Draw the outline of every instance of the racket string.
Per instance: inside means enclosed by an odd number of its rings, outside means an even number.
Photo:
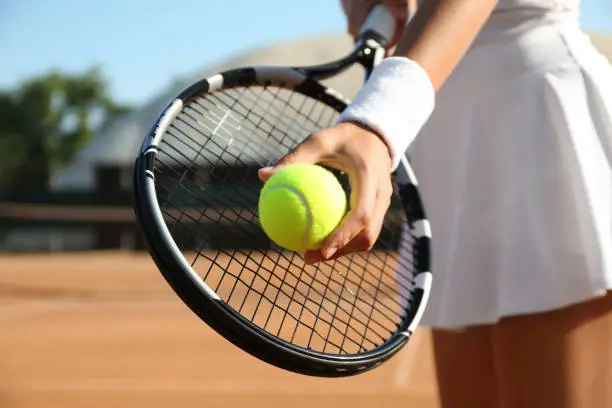
[[[304,297],[309,298],[308,294]],[[218,289],[218,288],[217,286],[217,291]],[[217,285],[219,286],[221,285]]]
[[[252,290],[261,296],[260,301],[265,297],[263,294],[267,288],[267,285],[261,293],[258,291],[252,288],[252,283],[255,278],[254,274],[253,279],[249,284],[243,280],[242,280],[240,275],[234,275],[230,273],[223,275],[220,281],[219,281],[214,289],[215,291],[219,291],[224,279],[227,278],[228,274],[232,276],[236,281],[236,285],[239,281],[248,286],[248,290]],[[312,281],[308,286],[308,290],[305,294],[298,291],[296,292],[304,298],[306,302],[312,298],[308,295],[313,288],[312,282],[317,281],[316,276],[311,276],[307,273],[306,274]],[[245,264],[242,269],[242,271],[248,268],[251,272],[255,273],[259,270],[263,269],[269,271],[270,277],[266,282],[267,284],[271,283],[271,278],[275,272],[266,268],[252,269]],[[337,315],[326,308],[320,307],[317,313],[317,318],[320,314],[321,310],[325,310],[326,311],[333,316]],[[306,306],[305,303],[297,301],[295,297],[295,289],[290,298],[291,301],[300,303],[302,306]],[[322,298],[322,299],[326,299],[325,293],[315,290],[315,294]],[[302,273],[306,272],[302,267],[300,276],[296,277],[298,282],[305,282],[301,275]],[[273,285],[278,292],[276,293],[282,292],[283,290],[282,286]],[[333,294],[340,300],[342,299],[341,294],[334,292]],[[234,259],[235,259],[235,253],[238,251],[234,251],[234,253],[226,253]],[[209,268],[209,270],[203,280],[207,280],[208,276],[212,268]],[[328,288],[330,282],[334,282],[333,279],[329,279],[326,288]],[[341,322],[349,327],[349,322],[343,321],[341,319]],[[359,323],[365,326],[368,323],[358,320]],[[349,312],[345,310],[337,304],[336,304],[340,309],[346,313]],[[216,259],[212,259],[212,264],[217,265]],[[232,293],[231,291],[227,301],[229,303]],[[200,223],[201,219],[196,219],[198,220],[191,218],[195,221]],[[195,230],[189,230],[194,234],[198,234]],[[361,308],[356,308],[363,313],[366,313]],[[243,253],[243,255],[248,256],[252,254]],[[301,312],[299,318],[298,316],[298,321],[301,321]],[[315,310],[309,309],[310,312],[314,313]],[[242,311],[242,304],[238,311]],[[184,228],[188,228],[184,225],[180,225]],[[272,305],[276,306],[274,300]],[[297,285],[293,287],[297,290]],[[257,311],[257,307],[254,312],[255,314]],[[378,335],[384,338],[384,335]],[[201,252],[197,254],[201,256]],[[352,317],[352,313],[348,315]],[[375,309],[374,305],[371,306]],[[190,218],[192,217],[186,216]]]
[[[297,292],[307,300],[310,299],[309,293],[313,286],[309,284],[309,291],[305,294]],[[321,310],[325,310],[333,316],[337,318],[336,314],[325,308],[320,308],[317,314],[317,318],[320,314]],[[250,283],[241,280],[239,275],[237,278],[236,284],[240,280],[252,290],[252,282]],[[216,291],[218,291],[222,283],[224,278],[226,278],[226,275],[224,275],[220,282],[219,282],[215,288]],[[380,312],[380,310],[373,305],[371,305],[372,307],[371,311],[369,315],[371,320],[372,313],[376,310]],[[365,322],[358,320],[358,324],[359,323],[364,326],[369,327],[369,322]],[[342,310],[350,316],[350,318],[354,318],[352,311]],[[326,298],[325,294],[317,291],[317,295],[323,298]],[[334,292],[334,294],[340,301],[342,298],[341,294]],[[347,327],[350,327],[350,322],[342,321]],[[363,277],[368,269],[364,267],[362,277]],[[291,296],[291,301],[296,301],[294,296],[295,292]],[[278,286],[274,286],[277,290],[282,291],[282,288]],[[358,307],[357,308],[360,312],[364,313],[366,312],[362,309]],[[300,275],[297,279],[299,281],[304,281]],[[317,281],[316,277],[311,277],[312,281]],[[357,284],[357,285],[360,290],[362,286],[361,283]],[[379,285],[377,288],[379,291],[380,287],[381,280],[379,280]],[[329,282],[326,286],[327,290],[329,287]],[[301,313],[297,320],[300,321]],[[384,338],[384,335],[378,335],[382,338]],[[355,303],[353,303],[353,310],[355,307]],[[234,254],[229,254],[233,257],[235,257]],[[388,308],[385,304],[381,305]],[[384,270],[382,267],[378,270]],[[267,280],[268,284],[270,283],[270,280]],[[252,270],[250,271],[254,272],[257,270]],[[256,292],[261,295],[263,293]],[[197,219],[199,220],[194,221],[201,221],[201,219]],[[329,280],[330,283],[334,280]],[[242,305],[239,309],[239,312],[242,307]],[[310,310],[312,313],[313,311],[311,308]],[[301,272],[305,272],[303,269]],[[277,303],[274,300],[273,303]],[[249,255],[248,253],[244,255]],[[205,278],[205,279],[209,276],[206,276]],[[389,308],[390,312],[392,310]],[[346,337],[346,332],[344,334]],[[195,233],[195,231],[191,231]],[[309,277],[311,276],[307,274]],[[348,278],[348,274],[346,277]],[[343,309],[339,307],[341,310]],[[271,273],[273,272],[269,271]],[[376,300],[376,295],[375,298]],[[229,303],[229,298],[228,301]],[[331,326],[330,329],[331,331]]]
[[[283,117],[284,113],[289,105],[291,101],[292,93],[289,97],[285,102],[281,111],[280,110],[281,115],[276,115],[277,119]],[[254,315],[258,310],[260,305],[263,298],[260,298],[255,308]],[[264,323],[264,328],[265,328],[270,319],[272,308],[266,319],[266,323]],[[276,129],[276,124],[271,124],[271,134],[274,134],[274,130]],[[302,103],[299,110],[303,110],[306,99],[303,99]],[[264,288],[264,293],[270,283],[270,279],[268,279]],[[279,292],[277,292],[277,297],[272,301],[273,305],[275,307]],[[289,127],[289,131],[296,122],[297,121],[293,121]],[[280,90],[280,88],[277,88],[277,92],[275,96],[277,97]],[[255,124],[258,126],[264,118],[260,118],[260,123]],[[308,292],[304,298],[309,299]],[[300,277],[298,277],[298,280],[301,280]],[[314,330],[313,332],[310,334],[314,334]],[[293,293],[292,296],[293,299]],[[229,303],[229,297],[228,300]],[[282,144],[282,139],[281,142]]]
[[[348,320],[343,333],[342,331],[342,337],[343,339],[340,345],[340,349],[343,349],[344,344],[348,335],[348,330],[351,325],[351,321],[353,316],[353,312],[355,309],[356,303],[358,299],[358,295],[361,288],[361,283],[357,286],[357,293],[353,295],[353,301],[351,304],[351,309],[348,315],[349,315]],[[329,329],[326,338],[326,343],[328,342],[332,331],[331,328],[336,317],[335,313],[332,319],[332,324]],[[346,283],[348,282],[348,278],[349,274],[347,273],[345,276],[345,280],[343,283],[343,288],[346,287]],[[364,268],[361,275],[361,281],[362,283],[364,276],[365,272],[365,268]],[[339,262],[335,259],[332,266],[335,270],[335,265]],[[352,257],[349,261],[349,268],[353,261]],[[322,348],[325,353],[327,344]],[[365,332],[363,335],[365,336]]]
[[[236,279],[235,283],[241,282],[249,287],[249,290],[254,290],[252,287],[252,282],[248,283],[242,280],[240,275],[235,276],[235,275],[230,274]],[[308,285],[308,290],[306,294],[296,291],[307,301],[311,299],[309,295],[313,287],[312,283]],[[317,319],[320,314],[321,310],[324,310],[330,314],[334,317],[337,317],[336,313],[334,313],[325,307],[321,307],[317,312]],[[336,302],[336,307],[342,311],[348,314],[349,318],[354,318],[352,311],[349,314],[349,311],[344,309]],[[224,279],[227,278],[227,274],[224,274],[220,281],[219,281],[214,289],[218,291],[222,284]],[[326,292],[321,293],[321,292],[315,289],[315,294],[323,299],[329,299],[329,297],[326,297]],[[316,279],[316,275],[314,276],[309,275],[303,268],[300,273],[306,272],[306,274],[313,282],[318,280]],[[270,273],[270,278],[266,281],[269,285],[271,282],[270,280],[274,273],[272,271],[265,268],[259,268],[266,270]],[[341,293],[333,292],[333,296],[334,295],[339,301],[343,299]],[[374,310],[381,312],[374,304],[370,305],[368,304],[371,308],[370,317]],[[332,279],[328,279],[328,283],[325,285],[326,291],[329,289],[329,284],[333,282],[338,283]],[[366,327],[370,324],[368,323],[357,319],[357,322]],[[243,269],[250,269],[251,272],[257,272],[257,269],[253,269],[249,268],[245,265],[243,265]],[[305,282],[301,275],[297,277],[297,282]],[[347,328],[350,327],[350,322],[341,320],[341,322],[347,326]],[[364,314],[367,312],[360,307],[356,307],[357,310]],[[281,286],[273,285],[279,292],[283,290]],[[295,298],[295,290],[291,297],[291,301],[297,302]],[[264,294],[267,287],[263,289],[263,292],[255,292],[260,295]],[[231,257],[235,259],[235,250],[234,253],[228,253]],[[204,278],[204,280],[207,280],[211,267]],[[231,291],[227,301],[229,304],[232,293]],[[368,269],[364,267],[362,277]],[[195,221],[200,223],[201,219],[193,219]],[[193,230],[189,231],[197,235],[197,232]],[[250,256],[251,254],[247,253],[243,253],[243,255]],[[361,283],[356,285],[361,289]],[[301,318],[301,313],[297,320],[300,321]],[[378,335],[382,338],[384,338],[384,335],[380,334]],[[389,319],[393,319],[390,316],[385,316]],[[237,310],[241,311],[243,305]],[[213,258],[213,264],[217,264]],[[353,309],[355,309],[355,303],[353,303]],[[315,312],[311,309],[309,309],[310,312]],[[255,314],[257,311],[257,307],[254,312]],[[293,288],[297,289],[297,285]],[[259,300],[263,299],[263,295]],[[273,300],[273,306],[275,303]],[[330,329],[333,324],[329,323],[331,324]],[[381,328],[385,328],[382,325]],[[299,302],[303,305],[304,303]],[[392,310],[389,308],[390,312]],[[316,320],[314,324],[316,325]],[[255,276],[252,278],[255,279]],[[183,227],[187,227],[183,225]],[[348,280],[348,273],[347,278]],[[382,306],[386,307],[385,305]]]
[[[376,347],[394,332],[406,313],[405,309],[412,296],[412,247],[393,225],[406,221],[400,216],[390,220],[378,244],[383,247],[368,253],[345,257],[318,267],[305,266],[300,255],[272,246],[261,234],[255,209],[260,185],[256,185],[256,169],[278,160],[310,134],[333,123],[338,112],[315,100],[279,87],[246,88],[242,87],[207,95],[188,105],[170,127],[163,139],[156,168],[168,177],[161,183],[159,202],[164,215],[172,225],[171,234],[184,254],[194,251],[192,266],[209,286],[217,291],[225,302],[246,318],[276,336],[300,346],[320,351],[345,354],[365,351]],[[225,242],[235,240],[237,248],[227,249],[215,240],[222,235]],[[397,249],[390,249],[396,240],[400,249],[406,247],[408,256],[397,256]],[[238,245],[250,241],[251,245]]]
[[[290,94],[290,95],[287,99],[283,105],[283,109],[279,112],[283,115],[285,114],[286,108],[290,105],[291,99],[294,94]],[[302,98],[302,102],[298,110],[300,111],[304,111],[304,107],[306,100],[305,98]],[[320,314],[320,313],[323,308],[319,308],[319,310],[317,313],[317,320]],[[272,131],[276,128],[276,124],[271,125]],[[312,116],[312,109],[307,115],[307,117]],[[256,312],[261,302],[261,298],[255,310]],[[280,88],[277,88],[277,92],[275,96],[278,96],[278,91],[280,91]],[[312,104],[311,108],[313,108],[317,105]],[[325,291],[328,289],[328,285],[326,285]],[[308,299],[308,291],[305,297]],[[321,295],[325,298],[325,292]],[[269,280],[265,283],[269,285]],[[294,120],[292,124],[297,123]],[[321,110],[321,114],[325,111]],[[308,344],[310,346],[310,339]],[[293,126],[288,127],[291,129]],[[313,331],[311,334],[315,333]],[[320,123],[320,119],[318,122]],[[283,116],[276,116],[281,117]],[[316,326],[316,320],[315,321]],[[300,280],[302,279],[297,279]]]

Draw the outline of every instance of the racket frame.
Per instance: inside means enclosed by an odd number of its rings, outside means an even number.
[[[406,343],[419,322],[427,302],[432,280],[429,252],[431,233],[418,192],[418,185],[409,163],[405,157],[394,175],[413,236],[415,236],[413,294],[405,316],[392,336],[377,348],[358,354],[335,355],[304,349],[275,336],[254,324],[227,305],[193,270],[174,241],[163,217],[156,195],[154,165],[160,142],[172,120],[194,99],[204,94],[235,87],[272,85],[285,88],[319,100],[339,112],[347,106],[348,100],[335,91],[323,85],[318,81],[336,75],[356,64],[363,65],[366,78],[385,52],[385,39],[372,31],[366,31],[351,53],[343,58],[326,64],[304,67],[253,67],[233,69],[201,80],[186,88],[162,112],[146,137],[134,165],[133,182],[134,210],[152,259],[170,286],[188,307],[207,324],[230,342],[252,355],[277,367],[302,374],[323,377],[342,377],[358,374],[375,368],[396,354]]]

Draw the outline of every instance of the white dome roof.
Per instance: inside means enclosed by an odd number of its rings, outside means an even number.
[[[56,174],[51,181],[51,188],[56,190],[67,189],[90,189],[93,183],[93,169],[97,166],[104,165],[126,167],[131,167],[143,140],[161,110],[182,90],[194,82],[224,70],[246,66],[262,65],[297,66],[325,63],[343,56],[352,48],[352,40],[347,35],[341,34],[283,43],[259,49],[227,60],[212,66],[192,77],[174,84],[166,91],[138,109],[111,124],[108,129],[100,134],[83,150],[77,155],[73,162]],[[325,81],[328,85],[347,97],[352,98],[362,82],[363,70],[357,66],[338,77]]]
[[[51,189],[89,189],[93,184],[93,168],[100,165],[111,165],[130,169],[143,140],[160,111],[183,89],[197,80],[224,70],[245,66],[262,65],[275,65],[288,66],[312,65],[328,62],[345,55],[352,47],[352,41],[347,35],[339,34],[283,43],[255,50],[209,67],[200,73],[173,85],[165,92],[152,100],[139,109],[113,123],[107,130],[96,137],[89,146],[79,153],[72,163],[55,175],[51,182]],[[325,81],[328,85],[348,98],[352,98],[362,82],[363,72],[359,67],[355,67],[338,77]],[[591,35],[593,44],[612,62],[612,37],[601,35]]]

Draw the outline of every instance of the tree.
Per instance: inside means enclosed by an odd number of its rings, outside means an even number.
[[[102,129],[111,121],[131,110],[128,106],[117,103],[110,97],[107,83],[100,70],[95,68],[80,74],[70,75],[53,72],[26,81],[11,92],[0,92],[0,190],[10,191],[21,190],[38,190],[46,188],[53,172],[62,167]]]

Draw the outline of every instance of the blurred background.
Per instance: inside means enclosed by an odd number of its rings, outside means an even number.
[[[342,403],[357,406],[398,403],[422,407],[437,407],[429,334],[422,329],[397,357],[373,372],[350,379],[328,380],[301,377],[272,368],[235,349],[189,312],[168,287],[146,253],[131,208],[131,168],[137,150],[156,116],[172,96],[196,79],[225,68],[257,64],[315,64],[343,55],[352,43],[344,31],[344,20],[337,1],[226,0],[124,1],[87,2],[71,0],[0,0],[0,334],[0,407],[195,406],[236,406],[240,404],[305,407],[317,404],[322,408]],[[612,3],[607,0],[585,0],[581,23],[601,52],[612,60]],[[332,85],[350,98],[359,86],[360,73],[351,70]]]

